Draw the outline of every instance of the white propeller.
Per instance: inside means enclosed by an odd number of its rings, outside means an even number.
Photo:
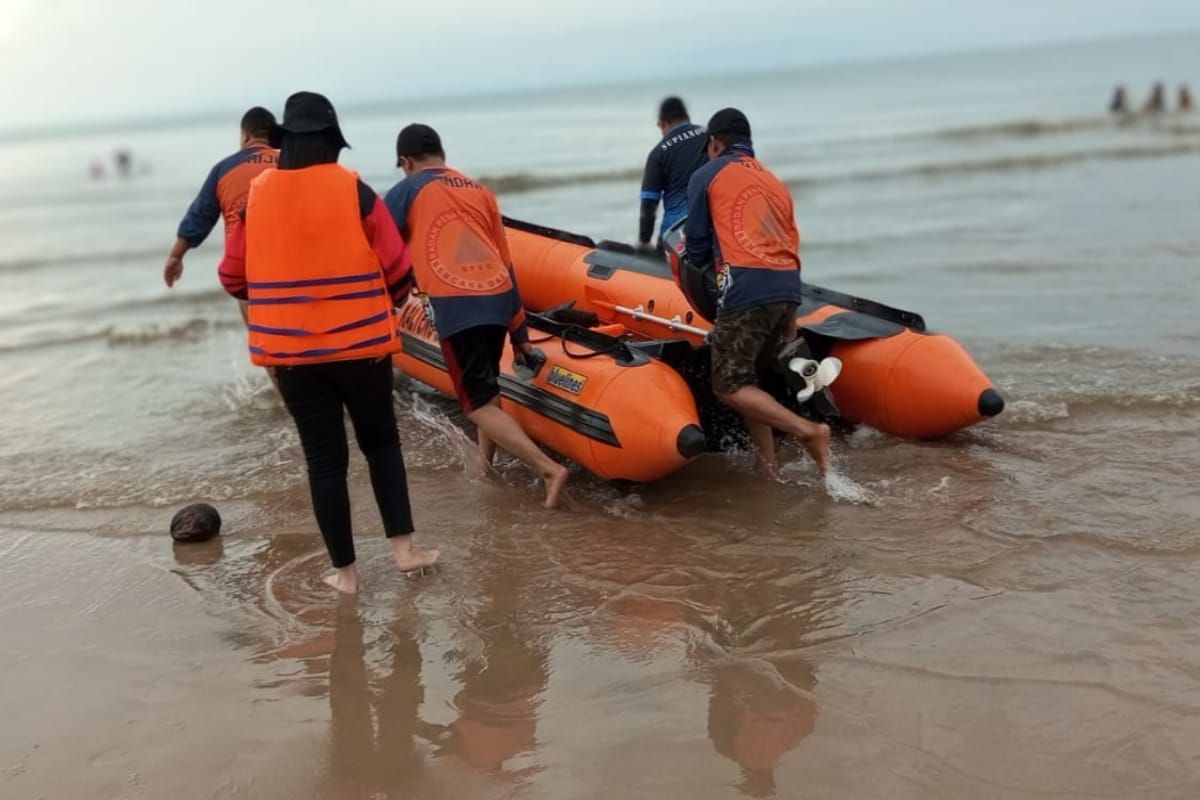
[[[842,362],[837,357],[829,357],[819,361],[804,358],[794,357],[788,363],[788,368],[804,379],[806,385],[795,394],[798,402],[803,403],[807,401],[818,391],[825,389],[835,381],[842,371]]]

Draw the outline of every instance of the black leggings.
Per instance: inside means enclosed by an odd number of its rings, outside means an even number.
[[[404,464],[392,401],[392,368],[389,358],[330,362],[276,369],[280,393],[295,422],[306,459],[312,502],[316,519],[334,567],[345,567],[355,562],[349,494],[347,489],[348,449],[343,408],[350,414],[359,448],[367,461],[376,500],[388,538],[414,532]]]

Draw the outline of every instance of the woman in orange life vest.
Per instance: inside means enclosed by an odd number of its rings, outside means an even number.
[[[249,348],[252,362],[275,369],[282,398],[295,421],[306,459],[314,513],[335,569],[325,582],[344,594],[358,591],[347,480],[348,450],[343,414],[350,414],[358,444],[368,463],[374,493],[397,568],[407,574],[435,563],[439,551],[415,547],[405,471],[393,407],[391,354],[399,350],[392,307],[405,299],[412,278],[407,249],[381,200],[353,173],[335,163],[346,143],[329,100],[319,94],[300,92],[287,99],[283,123],[272,129],[272,143],[281,147],[278,169],[264,173],[252,183],[244,220],[232,230],[219,274],[228,293],[248,301]]]

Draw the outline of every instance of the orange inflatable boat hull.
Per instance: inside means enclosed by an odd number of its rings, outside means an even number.
[[[836,355],[843,362],[842,374],[830,391],[844,421],[861,423],[896,436],[915,439],[937,439],[996,415],[1003,409],[1003,400],[982,370],[960,344],[949,336],[927,332],[921,316],[806,284],[804,302],[797,313],[797,325],[816,356]],[[589,238],[507,219],[507,236],[525,308],[539,313],[573,301],[577,310],[595,313],[603,321],[623,324],[632,335],[650,339],[679,338],[699,347],[710,325],[696,315],[662,258],[643,256],[622,245],[594,242]]]
[[[604,479],[651,482],[671,474],[707,449],[693,396],[683,378],[669,366],[623,345],[619,337],[626,332],[622,326],[610,326],[607,330],[582,331],[530,316],[531,341],[546,358],[535,374],[514,368],[511,344],[505,346],[500,380],[502,408],[516,419],[531,438]],[[451,397],[455,393],[435,333],[421,303],[411,298],[397,314],[402,351],[393,357],[394,364],[407,375]]]

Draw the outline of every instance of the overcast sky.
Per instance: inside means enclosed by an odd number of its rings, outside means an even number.
[[[733,68],[747,70],[1173,31],[1200,28],[1200,2],[1194,0],[757,0],[728,1],[578,0],[310,0],[306,2],[259,0],[0,0],[0,130],[76,121],[168,116],[250,105],[304,87],[325,91],[342,103],[517,88],[686,76]]]

